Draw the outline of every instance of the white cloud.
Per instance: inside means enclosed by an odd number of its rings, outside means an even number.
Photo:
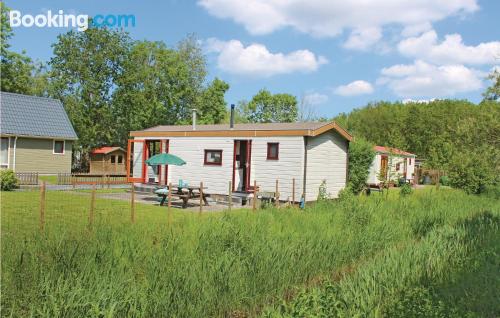
[[[470,64],[474,65],[487,64],[500,64],[500,41],[481,43],[476,46],[466,46],[463,42],[462,37],[458,34],[446,35],[444,40],[438,44],[438,37],[436,31],[432,30],[417,37],[412,37],[401,41],[398,45],[398,49],[401,54],[409,57],[413,57],[438,64]]]
[[[254,76],[259,77],[267,77],[279,74],[285,74],[295,72],[312,72],[317,70],[319,66],[328,62],[327,59],[321,56],[317,56],[309,50],[299,50],[288,53],[271,53],[264,45],[255,43],[245,47],[240,41],[236,40],[226,41],[221,41],[213,38],[207,40],[207,48],[209,52],[214,52],[218,53],[217,62],[217,66],[222,70],[229,73]]]
[[[308,104],[313,105],[317,105],[325,103],[329,100],[329,97],[327,95],[315,92],[311,93],[309,93],[304,96],[304,101]]]
[[[342,85],[335,88],[334,91],[335,94],[343,96],[353,96],[373,93],[374,90],[372,85],[368,82],[362,80],[358,80],[350,83],[346,85]]]
[[[431,23],[427,22],[423,22],[423,23],[405,26],[401,33],[402,37],[407,37],[416,36],[421,34],[432,29],[432,27]]]
[[[460,65],[451,65],[437,66],[423,61],[417,60],[413,64],[403,65],[395,65],[381,70],[382,77],[376,82],[381,85],[386,85],[396,94],[402,97],[446,97],[455,95],[461,93],[478,90],[482,87],[482,79],[485,75],[483,72]]]
[[[382,37],[382,30],[378,27],[369,27],[371,28],[356,29],[352,31],[348,39],[343,45],[345,48],[359,50],[366,50],[373,45],[379,41]]]
[[[282,0],[199,0],[198,4],[204,8],[212,15],[219,18],[230,19],[244,26],[251,34],[267,34],[286,27],[290,27],[301,32],[321,37],[328,37],[340,35],[345,29],[362,29],[392,25],[398,25],[409,28],[430,23],[441,20],[452,15],[474,12],[479,9],[477,0],[448,0],[444,1],[426,0],[374,0],[370,1],[362,0],[341,1],[307,0],[286,1]],[[407,30],[408,36],[413,34]]]

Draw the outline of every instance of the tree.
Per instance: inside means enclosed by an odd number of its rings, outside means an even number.
[[[217,78],[215,78],[208,87],[204,89],[200,103],[199,109],[200,117],[200,123],[207,124],[218,124],[223,122],[226,116],[227,112],[227,104],[224,98],[225,93],[229,88],[229,84]]]
[[[500,101],[500,72],[498,68],[497,68],[488,76],[488,80],[489,79],[493,82],[491,86],[487,88],[485,92],[483,94],[486,100]]]
[[[116,82],[117,87],[113,94],[113,116],[117,120],[115,140],[121,144],[125,144],[130,130],[138,130],[161,124],[186,124],[190,122],[192,108],[199,109],[201,114],[200,118],[201,122],[219,122],[225,116],[225,103],[223,97],[225,92],[228,88],[225,83],[219,80],[215,80],[205,89],[204,84],[206,73],[204,57],[197,41],[190,37],[180,42],[176,49],[167,47],[163,42],[139,41],[134,43],[128,53],[123,65],[123,71]]]
[[[87,30],[80,32],[71,31],[58,37],[58,41],[52,45],[55,54],[49,63],[51,69],[50,76],[51,94],[62,101],[79,138],[76,146],[85,154],[92,148],[107,144],[113,144],[116,118],[113,117],[112,106],[112,97],[116,84],[117,79],[121,76],[123,69],[123,64],[127,56],[131,41],[128,35],[121,31],[114,31],[104,28],[98,28],[90,26]]]
[[[369,170],[374,158],[376,154],[373,148],[373,144],[367,141],[363,138],[357,138],[349,144],[348,179],[348,184],[350,189],[356,194],[360,193],[364,188],[369,175]]]
[[[297,100],[295,96],[288,94],[271,94],[267,89],[262,89],[255,95],[249,103],[242,102],[239,106],[239,111],[248,122],[259,123],[284,122],[293,122],[297,121],[298,113]]]
[[[2,91],[26,94],[32,94],[32,85],[33,83],[31,74],[34,68],[31,59],[26,55],[24,51],[20,54],[9,50],[10,45],[9,42],[13,35],[12,30],[8,21],[8,16],[10,9],[6,7],[4,3],[0,1],[1,19],[1,31],[0,38],[1,42],[0,47],[1,54],[0,69],[1,78],[0,83]]]

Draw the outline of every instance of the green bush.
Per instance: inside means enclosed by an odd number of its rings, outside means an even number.
[[[7,170],[1,170],[0,172],[0,176],[1,190],[4,191],[10,191],[18,187],[18,181],[13,170],[9,169],[5,169]]]
[[[407,183],[403,183],[400,188],[400,195],[404,197],[409,195],[412,194],[413,190],[410,184]]]
[[[448,176],[441,176],[439,180],[440,184],[444,186],[448,186],[450,185],[450,181]]]
[[[450,185],[456,188],[462,189],[469,194],[479,194],[485,191],[487,187],[491,186],[498,182],[499,165],[491,163],[498,162],[498,158],[491,158],[495,156],[495,152],[489,149],[485,149],[482,151],[475,152],[469,151],[460,152],[456,153],[450,166],[448,171],[448,175],[450,179]]]
[[[318,196],[317,200],[320,201],[324,201],[329,199],[329,195],[327,192],[326,180],[323,180],[319,187]]]
[[[355,141],[351,142],[349,148],[349,171],[348,180],[350,188],[353,193],[357,194],[361,192],[365,187],[366,181],[369,175],[369,169],[372,163],[375,156],[375,152],[371,143],[362,138],[356,138]]]

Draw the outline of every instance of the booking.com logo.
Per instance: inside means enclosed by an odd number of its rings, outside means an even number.
[[[34,16],[29,14],[23,14],[17,10],[11,10],[9,13],[9,23],[11,27],[33,27],[33,26],[41,28],[48,27],[64,28],[75,27],[79,31],[83,31],[87,30],[90,24],[96,27],[135,27],[136,22],[135,15],[129,14],[123,14],[119,15],[111,14],[98,14],[90,19],[88,15],[65,14],[63,10],[59,10],[57,14],[53,14],[52,10],[48,10],[46,14],[39,14]]]

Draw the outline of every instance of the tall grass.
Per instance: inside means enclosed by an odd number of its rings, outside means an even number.
[[[492,243],[498,243],[499,236],[500,218],[486,211],[454,226],[448,225],[433,229],[422,240],[411,242],[403,247],[393,247],[362,266],[353,273],[344,277],[339,281],[328,282],[317,288],[305,289],[291,302],[272,308],[268,308],[262,316],[267,317],[453,317],[463,317],[466,311],[459,312],[454,308],[449,308],[441,302],[432,300],[437,296],[431,294],[432,290],[425,287],[443,285],[457,277],[454,273],[464,274],[477,259],[478,250],[489,245],[489,251],[495,251]],[[494,302],[488,307],[497,307]],[[498,244],[495,249],[498,253]]]
[[[471,216],[487,211],[498,213],[498,201],[465,195],[457,191],[418,192],[408,198],[373,196],[369,198],[357,198],[349,201],[317,204],[304,211],[275,209],[256,212],[221,213],[202,217],[185,215],[169,228],[152,220],[165,219],[164,210],[139,209],[137,220],[150,220],[131,225],[123,220],[123,213],[110,213],[89,232],[84,225],[85,218],[57,226],[55,219],[47,232],[40,235],[36,230],[36,221],[31,232],[18,216],[14,194],[2,199],[2,314],[16,316],[67,317],[156,317],[160,316],[176,317],[239,316],[258,313],[264,305],[273,303],[285,295],[293,295],[295,288],[329,277],[333,271],[359,260],[365,260],[385,249],[424,237],[438,227],[454,224]],[[61,202],[57,207],[71,218],[72,205]],[[16,225],[23,226],[23,231],[16,233]],[[120,209],[123,203],[116,203],[115,209]],[[110,210],[115,203],[109,203]]]

